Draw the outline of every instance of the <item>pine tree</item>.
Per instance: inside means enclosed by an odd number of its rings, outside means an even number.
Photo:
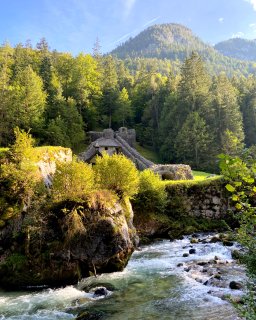
[[[98,111],[102,114],[103,124],[106,125],[108,121],[108,127],[111,128],[112,126],[112,117],[115,111],[117,99],[118,99],[118,81],[115,62],[112,56],[108,56],[104,58],[103,63],[103,93],[100,105],[100,110]],[[105,115],[105,119],[104,121],[104,117]]]
[[[117,126],[123,125],[121,126],[125,126],[127,123],[132,117],[131,101],[130,101],[127,89],[125,88],[123,88],[119,93],[118,100],[117,98],[116,105],[116,109],[114,112],[113,117],[113,121],[119,125]]]
[[[242,117],[239,106],[238,101],[238,91],[234,88],[229,80],[225,74],[220,74],[215,80],[213,84],[212,91],[212,105],[214,112],[214,121],[212,124],[212,128],[215,132],[215,143],[217,144],[217,148],[221,153],[223,150],[223,143],[226,132],[228,130],[237,138],[240,143],[242,143],[244,139],[243,125],[242,121]]]
[[[178,89],[179,103],[183,114],[187,114],[195,111],[200,113],[204,112],[207,108],[208,103],[207,100],[208,95],[210,86],[210,78],[208,74],[205,69],[204,64],[200,56],[196,53],[192,53],[190,57],[186,59],[181,69],[181,77]]]
[[[12,90],[10,92],[10,99],[12,100],[13,108],[13,117],[12,122],[14,126],[16,125],[24,129],[35,128],[42,123],[42,117],[45,109],[46,99],[46,94],[43,90],[43,83],[41,79],[33,70],[29,65],[28,67],[18,73],[15,80],[13,84]]]
[[[197,169],[203,166],[201,162],[205,159],[205,154],[207,150],[207,146],[210,142],[209,134],[208,129],[204,120],[200,116],[198,112],[191,112],[188,116],[177,136],[175,143],[175,147],[178,158],[183,162],[188,163],[196,169]]]

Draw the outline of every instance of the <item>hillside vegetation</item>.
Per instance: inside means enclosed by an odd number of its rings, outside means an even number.
[[[256,40],[251,40],[239,38],[233,38],[228,40],[219,43],[214,46],[214,48],[224,55],[227,56],[241,60],[250,61],[256,61]]]
[[[230,78],[226,68],[217,58],[221,56],[212,48],[195,37],[190,30],[182,26],[170,24],[150,27],[122,47],[127,48],[129,43],[134,43],[133,51],[137,54],[124,61],[110,55],[103,56],[96,47],[93,55],[81,54],[75,57],[67,53],[51,51],[45,39],[41,40],[35,48],[20,44],[14,47],[4,43],[0,48],[0,119],[2,119],[0,129],[0,147],[7,147],[15,140],[13,131],[16,126],[34,135],[38,146],[47,145],[68,147],[76,151],[83,151],[87,144],[86,131],[111,127],[115,130],[122,126],[136,129],[137,137],[140,147],[139,151],[155,162],[164,163],[189,163],[193,169],[214,172],[219,169],[215,157],[220,153],[227,153],[231,155],[240,155],[245,148],[252,148],[251,153],[255,153],[256,135],[256,119],[255,115],[256,101],[256,78],[252,73],[246,78],[237,74]],[[208,63],[213,55],[215,63],[222,72],[213,76]],[[159,51],[158,58],[134,57],[139,54],[152,55]],[[169,56],[175,60],[163,59],[172,49],[177,53]],[[245,73],[249,72],[248,65],[242,61],[242,69]],[[234,62],[233,66],[238,70],[237,60],[227,60],[222,57],[226,61]],[[191,53],[193,46],[198,49],[202,56],[195,52]]]
[[[182,62],[192,54],[192,52],[197,52],[205,62],[208,70],[211,74],[217,74],[224,70],[229,75],[240,74],[247,75],[252,72],[255,72],[256,68],[255,63],[240,61],[242,60],[247,60],[239,57],[239,55],[226,54],[225,50],[219,50],[220,45],[215,48],[208,44],[204,43],[201,39],[194,35],[192,31],[183,25],[175,24],[167,24],[155,25],[148,28],[119,46],[110,53],[126,61],[130,68],[138,68],[139,63],[141,58],[147,58],[146,63],[149,65],[157,59],[160,66],[163,70],[163,65],[165,65],[167,71],[170,63],[172,69],[177,70],[177,62]]]

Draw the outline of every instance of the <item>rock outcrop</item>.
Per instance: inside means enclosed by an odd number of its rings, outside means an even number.
[[[101,209],[78,206],[74,211],[74,203],[64,203],[48,212],[44,212],[44,220],[32,227],[27,227],[29,216],[21,217],[17,221],[13,220],[12,224],[8,225],[8,229],[1,229],[0,244],[3,253],[0,257],[0,286],[9,289],[25,288],[29,286],[59,286],[67,284],[73,284],[83,277],[104,272],[121,271],[126,265],[138,241],[135,230],[132,224],[133,214],[128,203],[117,203],[114,207]]]

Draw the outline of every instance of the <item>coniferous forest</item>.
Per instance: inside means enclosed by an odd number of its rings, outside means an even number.
[[[131,58],[122,60],[113,55],[101,55],[99,41],[95,44],[92,55],[82,53],[76,56],[50,49],[46,40],[43,39],[33,48],[29,42],[13,47],[6,43],[0,47],[0,114],[1,121],[0,134],[0,145],[4,147],[13,142],[13,130],[16,126],[25,130],[30,130],[39,145],[60,145],[71,148],[77,152],[85,150],[87,142],[86,132],[111,127],[115,129],[122,126],[136,128],[137,139],[141,145],[157,152],[164,163],[186,163],[197,169],[216,171],[216,156],[221,153],[238,156],[245,148],[253,147],[256,143],[256,78],[253,74],[245,77],[241,73],[230,75],[217,71],[213,73],[198,53],[192,51],[179,67],[172,65],[171,61],[145,58]]]
[[[102,54],[100,41],[96,40],[91,54],[81,53],[77,55],[52,49],[44,37],[34,46],[30,41],[13,46],[6,42],[0,46],[0,311],[1,319],[89,319],[216,319],[223,320],[241,317],[250,320],[256,320],[255,292],[256,258],[256,63],[254,56],[255,40],[225,40],[214,47],[203,42],[187,28],[178,24],[163,24],[151,26],[107,54]],[[111,129],[105,131],[101,137],[91,143],[90,136],[101,136],[89,131],[102,131],[107,128],[116,130],[122,127],[136,129],[136,150],[146,157],[150,155],[155,164],[149,161],[141,167],[134,149],[116,133],[115,138]],[[7,294],[4,290],[23,290]],[[88,157],[83,157],[90,150],[94,152]],[[218,21],[221,25],[225,18],[219,17]],[[129,307],[132,303],[134,309],[132,315]],[[157,165],[161,163],[185,165]],[[128,152],[122,147],[128,145]]]

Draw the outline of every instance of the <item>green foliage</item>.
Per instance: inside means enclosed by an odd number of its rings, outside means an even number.
[[[246,264],[249,272],[255,285],[256,269],[256,209],[255,205],[256,187],[255,177],[256,171],[256,159],[242,159],[237,157],[235,158],[225,155],[220,155],[220,167],[224,176],[229,183],[226,185],[226,189],[230,192],[231,196],[230,197],[233,203],[235,214],[239,220],[240,226],[238,230],[237,239],[247,250],[243,260]],[[247,297],[247,302],[242,309],[241,307],[242,313],[247,319],[254,319],[256,307],[255,301],[255,291],[249,289],[249,294]]]
[[[147,169],[140,173],[139,186],[139,191],[134,200],[133,201],[135,207],[139,208],[143,211],[156,212],[163,212],[167,203],[167,195],[165,191],[165,186],[159,176],[149,169]]]
[[[7,258],[5,262],[5,265],[12,269],[12,271],[17,271],[22,270],[24,266],[27,262],[27,260],[26,256],[22,255],[23,254],[14,253]]]
[[[60,202],[69,201],[80,202],[84,202],[88,201],[90,195],[94,189],[94,174],[93,170],[91,166],[82,162],[77,162],[76,159],[71,162],[62,162],[57,164],[56,172],[54,175],[52,187],[52,196],[55,202]]]
[[[177,155],[181,161],[185,161],[195,168],[199,168],[201,163],[204,158],[204,155],[207,150],[207,147],[210,142],[209,133],[205,121],[201,118],[197,112],[190,113],[177,136],[175,146],[176,151]]]
[[[96,162],[94,168],[97,186],[97,188],[101,189],[105,189],[114,191],[120,198],[132,197],[138,192],[139,176],[138,172],[135,166],[132,161],[127,158],[123,155],[119,154],[115,154],[111,156],[105,153],[102,157],[97,157]]]
[[[9,150],[10,155],[13,161],[19,163],[23,161],[30,161],[34,158],[34,153],[33,146],[35,142],[31,135],[23,130],[20,130],[17,126],[14,130],[15,139],[15,143],[13,144]]]
[[[85,131],[109,127],[116,129],[122,125],[136,129],[139,143],[160,156],[161,160],[153,159],[157,162],[177,163],[181,162],[190,163],[197,168],[213,172],[217,170],[215,158],[218,153],[223,152],[236,156],[242,152],[244,137],[247,148],[256,143],[255,136],[256,121],[255,114],[255,99],[256,77],[251,75],[246,78],[237,76],[241,69],[247,76],[250,68],[246,63],[228,59],[219,56],[216,51],[203,43],[186,28],[176,24],[153,26],[131,41],[134,46],[130,57],[120,60],[113,56],[80,54],[74,58],[71,54],[51,51],[45,40],[41,41],[35,50],[29,43],[25,45],[20,44],[13,48],[7,44],[0,46],[0,117],[1,121],[0,132],[0,146],[7,146],[14,141],[13,130],[15,126],[31,131],[39,144],[60,145],[73,148],[76,153],[84,150],[86,142]],[[234,67],[237,75],[228,79]],[[126,44],[114,52],[118,53],[127,47]],[[141,49],[141,42],[148,44]],[[172,60],[159,60],[164,57]],[[213,77],[214,72],[219,75]],[[173,40],[170,45],[170,36]],[[152,40],[155,46],[150,45]],[[220,74],[224,69],[226,73]]]
[[[41,186],[42,183],[40,174],[35,162],[36,161],[33,145],[33,139],[30,134],[16,128],[15,131],[16,140],[14,144],[8,152],[8,157],[1,166],[0,173],[1,190],[5,200],[5,206],[1,208],[4,211],[10,207],[18,205],[18,206],[25,207],[29,205],[31,199]]]
[[[25,129],[38,126],[42,120],[43,113],[45,108],[46,98],[46,94],[43,90],[43,84],[41,79],[33,70],[30,66],[29,66],[17,73],[16,79],[13,84],[13,88],[11,90],[11,95],[12,103],[14,108],[13,113],[15,113],[15,118],[14,123],[19,126]]]

